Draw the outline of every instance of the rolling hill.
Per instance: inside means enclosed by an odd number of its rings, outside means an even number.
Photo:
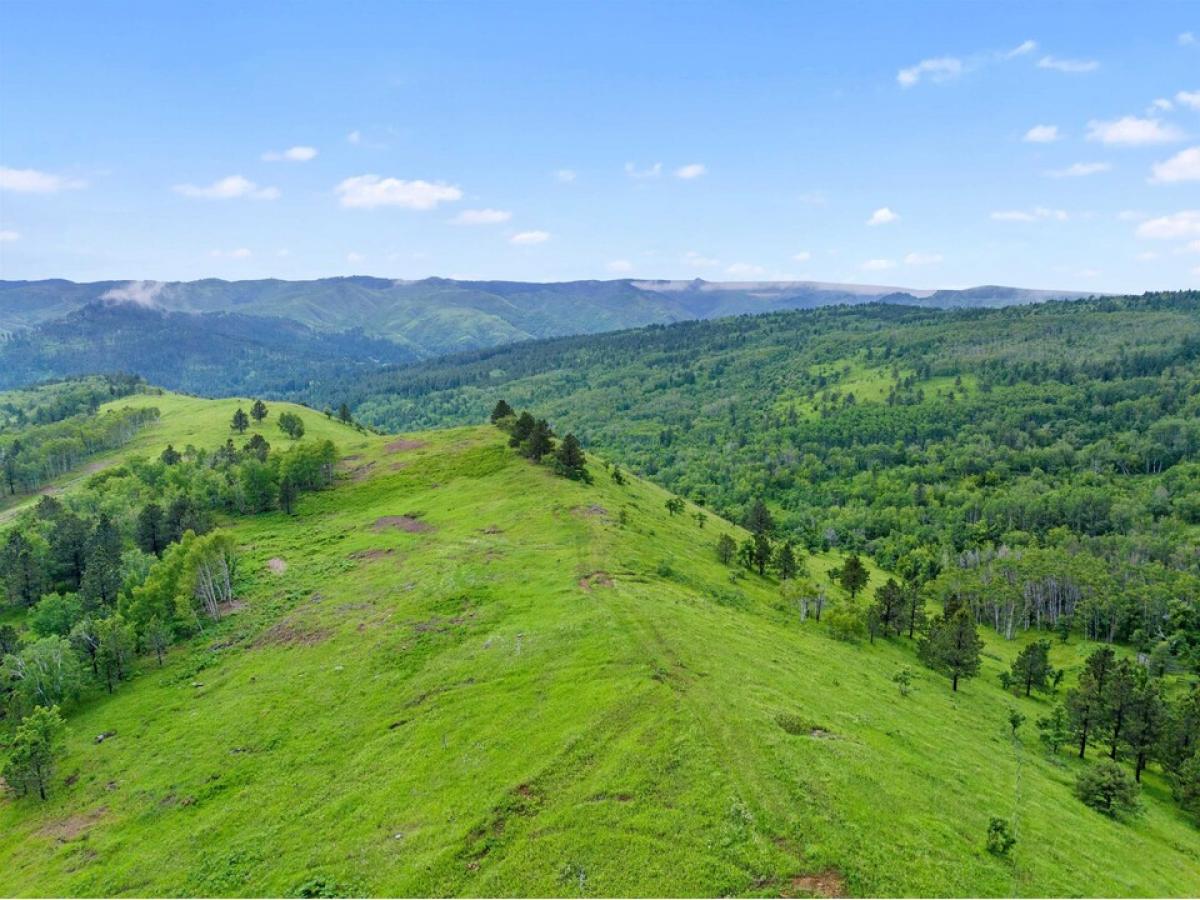
[[[190,313],[170,312],[125,301],[97,301],[24,331],[0,344],[0,389],[9,389],[40,381],[94,373],[119,371],[135,373],[153,383],[192,393],[226,395],[243,392],[268,397],[292,396],[308,389],[312,383],[380,369],[384,364],[414,361],[417,355],[390,341],[366,336],[361,330],[338,332],[319,331],[290,319],[248,315],[237,312]]]
[[[730,283],[626,280],[541,283],[466,281],[438,278],[407,281],[367,277],[349,277],[302,281],[267,280],[230,282],[213,279],[191,282],[100,282],[81,284],[61,280],[0,282],[0,333],[14,333],[62,317],[90,303],[107,300],[130,302],[174,312],[210,313],[219,312],[290,319],[318,330],[341,332],[356,329],[394,342],[417,358],[559,335],[595,333],[649,324],[880,300],[941,308],[995,306],[1081,296],[1082,292],[983,287],[960,291],[913,291],[894,287],[803,282]]]
[[[317,436],[336,440],[342,460],[334,487],[304,496],[293,518],[276,511],[227,520],[239,552],[237,604],[228,616],[169,652],[162,669],[147,655],[111,696],[96,688],[70,710],[67,752],[47,800],[0,799],[0,893],[15,896],[674,895],[1187,896],[1195,891],[1200,838],[1155,772],[1146,773],[1143,815],[1117,822],[1090,810],[1071,795],[1077,760],[1045,755],[1031,734],[1011,735],[1010,706],[1033,718],[1050,708],[1048,700],[1015,698],[997,684],[1020,644],[987,635],[982,675],[952,694],[944,678],[920,668],[912,694],[900,697],[891,676],[915,658],[907,638],[855,644],[834,639],[826,622],[800,622],[773,579],[721,566],[710,547],[720,533],[745,534],[725,521],[668,513],[665,490],[632,477],[620,484],[598,458],[590,461],[594,485],[562,479],[516,455],[493,427],[466,427],[388,437],[366,436],[300,409]],[[161,416],[123,453],[153,455],[166,443],[219,446],[235,402],[165,395],[119,399],[158,406]],[[989,817],[1010,818],[1019,837],[1009,860],[984,852]],[[1091,645],[1075,640],[1052,651],[1072,681]],[[815,552],[805,563],[820,578],[841,556]]]

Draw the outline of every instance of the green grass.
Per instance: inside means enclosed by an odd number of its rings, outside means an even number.
[[[301,416],[307,429],[303,439],[329,439],[342,446],[361,437],[354,429],[317,411],[297,404],[276,401],[268,404],[268,415],[260,425],[253,425],[241,436],[230,428],[230,420],[239,405],[248,413],[254,399],[232,398],[217,401],[163,391],[130,395],[102,405],[99,412],[124,408],[157,408],[161,415],[157,421],[139,431],[132,441],[119,449],[94,456],[84,466],[50,482],[33,494],[0,495],[0,529],[26,508],[34,504],[41,495],[60,493],[83,481],[88,477],[131,456],[157,456],[171,441],[180,452],[188,443],[203,449],[213,450],[230,438],[240,445],[255,431],[261,432],[272,446],[285,449],[296,443],[277,427],[277,415],[288,410]],[[20,392],[12,392],[11,396],[19,398]]]
[[[1157,774],[1146,777],[1144,815],[1127,823],[1110,822],[1071,796],[1076,761],[1045,757],[1031,723],[1050,703],[1005,695],[996,680],[1019,648],[989,636],[983,674],[952,695],[947,680],[918,667],[907,640],[848,646],[780,607],[776,583],[750,575],[732,578],[710,549],[727,523],[666,514],[666,491],[635,479],[622,488],[593,460],[594,486],[565,481],[518,458],[489,427],[406,436],[420,447],[343,431],[334,437],[349,456],[336,488],[304,497],[295,519],[272,513],[237,522],[243,609],[171,655],[161,670],[148,658],[114,696],[93,696],[71,714],[69,748],[48,803],[0,800],[0,895],[295,895],[304,883],[321,878],[338,892],[380,895],[804,895],[812,877],[833,870],[854,895],[1191,896],[1199,883],[1200,833],[1179,814]],[[172,398],[159,425],[131,450],[152,451],[164,440],[212,445],[234,405]],[[1009,862],[984,852],[985,827],[993,814],[1014,819],[1018,841]],[[904,664],[918,672],[912,695],[902,699],[890,677]],[[384,516],[409,516],[424,530],[374,529]],[[1030,716],[1018,745],[1009,736],[1010,705]],[[1055,649],[1057,663],[1080,659],[1086,647]],[[808,559],[815,576],[838,558]]]

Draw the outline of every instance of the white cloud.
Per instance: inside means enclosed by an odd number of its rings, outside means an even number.
[[[55,193],[65,190],[80,189],[86,187],[86,181],[48,173],[33,169],[18,169],[0,166],[0,190],[24,193],[40,193],[44,194]]]
[[[627,162],[624,167],[625,174],[630,177],[635,178],[653,178],[661,175],[663,166],[661,162],[657,162],[650,166],[644,169],[639,169],[634,162]]]
[[[100,299],[122,302],[130,302],[142,306],[151,307],[156,306],[156,298],[166,285],[162,282],[150,281],[130,281],[118,287],[110,289],[101,295]]]
[[[1056,221],[1066,221],[1069,217],[1067,211],[1051,209],[1043,207],[1036,207],[1031,210],[1012,210],[991,212],[990,217],[994,221],[1017,222],[1030,222],[1051,220]]]
[[[1024,142],[1039,143],[1049,143],[1057,141],[1061,138],[1058,127],[1054,125],[1036,125],[1028,130],[1023,137]]]
[[[1158,260],[1161,256],[1157,252],[1151,251],[1144,251],[1136,255],[1135,260],[1142,262],[1150,262]]]
[[[632,272],[634,268],[630,261],[623,259],[617,259],[609,262],[606,267],[609,271],[615,274],[628,274]]]
[[[1139,210],[1122,210],[1117,215],[1117,219],[1121,221],[1135,221],[1139,222],[1149,218],[1147,214]]]
[[[904,258],[904,263],[910,266],[931,265],[940,264],[943,260],[943,255],[936,253],[924,253],[915,252],[907,254]]]
[[[1182,151],[1167,160],[1153,165],[1150,181],[1157,184],[1166,183],[1174,183],[1186,181],[1200,181],[1200,145]]]
[[[1080,74],[1092,72],[1099,68],[1099,63],[1094,60],[1083,60],[1061,59],[1048,55],[1041,58],[1036,65],[1040,68],[1071,74]]]
[[[526,246],[535,245],[543,243],[550,239],[550,233],[540,230],[533,230],[517,233],[510,238],[510,242],[517,245]]]
[[[1179,35],[1177,40],[1180,46],[1193,46],[1198,43],[1197,39],[1192,32],[1184,32]]]
[[[353,130],[347,134],[346,140],[351,144],[356,145],[360,144],[362,141],[362,136],[361,132],[357,130]]]
[[[1179,239],[1200,238],[1200,210],[1185,210],[1173,214],[1148,220],[1138,226],[1136,233],[1139,238],[1170,240]]]
[[[963,62],[959,59],[952,56],[926,59],[911,67],[899,70],[897,74],[897,81],[903,88],[908,88],[918,84],[924,77],[935,83],[939,83],[951,80],[961,75],[964,69]]]
[[[868,271],[880,271],[894,268],[896,264],[894,260],[886,259],[870,259],[861,264],[861,269]]]
[[[574,170],[568,169],[559,169],[554,172],[555,179],[561,183],[570,183],[576,180],[577,174]]]
[[[461,199],[462,191],[456,186],[443,183],[380,177],[374,173],[345,179],[334,189],[340,196],[340,203],[343,207],[368,209],[384,206],[395,206],[415,210],[430,210],[444,202],[452,202]]]
[[[244,247],[227,251],[218,249],[210,250],[210,256],[217,258],[222,258],[242,260],[250,258],[253,255],[250,249]]]
[[[1084,163],[1080,162],[1062,169],[1046,171],[1045,175],[1056,178],[1073,177],[1083,177],[1110,171],[1112,167],[1109,163],[1099,162]]]
[[[682,166],[675,170],[674,174],[677,178],[688,180],[700,177],[707,173],[706,166],[700,163],[692,163]]]
[[[1095,278],[1102,274],[1101,270],[1093,268],[1084,268],[1086,269],[1079,270],[1077,274],[1081,277],[1090,279]]]
[[[813,257],[810,251],[800,251],[792,256],[792,259],[798,262],[804,262],[808,261]]]
[[[888,224],[898,220],[899,216],[888,207],[883,207],[874,211],[870,217],[865,223],[870,226],[876,226]]]
[[[1031,53],[1037,49],[1037,43],[1032,40],[1027,40],[1003,55],[1005,59],[1010,59]]]
[[[499,224],[509,221],[512,217],[511,211],[487,208],[483,209],[472,209],[464,210],[451,220],[453,224],[464,225],[486,225]]]
[[[363,262],[366,258],[364,254],[355,251],[351,251],[346,254],[346,259],[348,263],[355,264]]]
[[[823,191],[815,190],[802,193],[798,198],[800,202],[810,205],[817,206],[824,206],[828,201],[827,197]]]
[[[0,229],[0,243],[14,242],[21,238],[21,234],[15,230],[9,229]]]
[[[1154,118],[1141,118],[1133,116],[1127,116],[1111,121],[1089,120],[1087,140],[1109,144],[1135,146],[1165,143],[1181,139],[1184,135],[1174,126]]]
[[[190,184],[180,184],[173,187],[174,191],[184,196],[205,199],[229,199],[245,197],[256,199],[277,199],[280,195],[279,189],[272,187],[261,187],[240,175],[234,175],[218,180],[207,186],[197,186]]]
[[[1189,243],[1185,249],[1188,252],[1196,254],[1200,254],[1200,239],[1198,239]]]
[[[268,151],[262,154],[262,160],[268,161],[308,162],[318,155],[317,149],[309,146],[295,146],[283,151]]]
[[[1177,102],[1194,110],[1200,111],[1200,90],[1194,91],[1180,91],[1174,96]]]
[[[704,268],[712,268],[718,266],[720,263],[718,259],[706,256],[695,251],[689,251],[684,254],[683,261],[687,265]]]
[[[725,270],[726,274],[736,277],[745,278],[761,277],[766,271],[763,267],[752,264],[740,262],[736,262],[729,265]]]

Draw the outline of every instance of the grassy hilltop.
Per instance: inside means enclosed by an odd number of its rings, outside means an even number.
[[[1145,777],[1143,815],[1124,823],[1106,819],[1072,797],[1075,760],[1045,756],[1028,725],[1014,742],[1007,723],[1010,706],[1035,719],[1050,703],[1011,697],[996,680],[1020,647],[988,633],[982,674],[953,695],[945,679],[917,666],[907,639],[848,645],[780,603],[777,582],[721,566],[711,548],[720,533],[744,534],[721,519],[668,514],[665,491],[634,478],[619,486],[595,457],[593,486],[569,481],[518,457],[494,428],[471,427],[382,438],[362,435],[306,410],[307,439],[330,437],[343,455],[335,488],[303,496],[294,518],[273,511],[227,523],[239,546],[239,611],[169,653],[163,668],[140,656],[137,675],[110,696],[96,693],[70,711],[68,751],[48,802],[0,799],[0,895],[297,895],[301,893],[400,895],[1190,895],[1200,883],[1200,838],[1154,772]],[[159,407],[163,415],[119,454],[157,454],[166,443],[223,444],[235,402],[165,396],[122,398]],[[1007,862],[983,850],[988,819],[1012,818],[1019,840]],[[1056,664],[1076,669],[1089,647],[1075,639],[1054,649]],[[912,695],[901,698],[891,676],[906,664],[918,673]],[[833,554],[805,558],[814,577],[842,560]]]

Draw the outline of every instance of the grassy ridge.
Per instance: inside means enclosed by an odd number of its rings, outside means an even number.
[[[152,391],[127,396],[102,405],[99,412],[129,408],[158,408],[160,416],[157,421],[141,429],[132,440],[117,450],[91,457],[86,466],[54,480],[34,494],[0,495],[0,529],[23,510],[33,505],[42,494],[60,493],[83,480],[132,456],[156,456],[171,442],[181,452],[187,444],[210,450],[216,449],[231,437],[240,447],[255,431],[262,433],[271,445],[285,450],[297,443],[277,427],[277,415],[287,410],[303,418],[306,431],[303,439],[312,440],[330,439],[339,445],[357,434],[353,429],[321,413],[298,404],[275,402],[268,404],[268,416],[260,426],[252,425],[243,436],[231,430],[230,421],[234,412],[239,406],[248,412],[254,399],[232,398],[217,401],[169,392]]]
[[[492,428],[466,428],[391,439],[365,438],[309,413],[310,435],[327,426],[347,457],[336,489],[304,497],[294,520],[274,512],[236,523],[244,608],[170,656],[163,670],[143,658],[140,675],[111,697],[93,697],[72,715],[69,754],[47,805],[0,800],[0,895],[293,895],[315,878],[340,891],[387,895],[766,895],[818,893],[964,895],[1189,895],[1196,887],[1200,834],[1182,818],[1155,774],[1146,779],[1146,814],[1129,824],[1111,823],[1071,797],[1075,761],[1046,759],[1029,733],[1014,745],[1006,720],[1010,704],[1034,718],[1048,705],[1003,694],[996,679],[1018,648],[989,636],[983,675],[954,696],[943,679],[921,670],[912,697],[900,699],[890,675],[914,659],[906,641],[850,647],[779,608],[775,584],[751,575],[733,582],[710,549],[724,522],[666,515],[664,490],[637,480],[621,488],[597,466],[594,487],[563,480],[514,456]],[[137,449],[224,440],[233,403],[159,397],[163,418]],[[983,852],[989,816],[1015,817],[1019,840],[1010,863]],[[1057,664],[1078,665],[1085,645],[1055,649]],[[817,571],[837,560],[820,556],[809,561]]]

